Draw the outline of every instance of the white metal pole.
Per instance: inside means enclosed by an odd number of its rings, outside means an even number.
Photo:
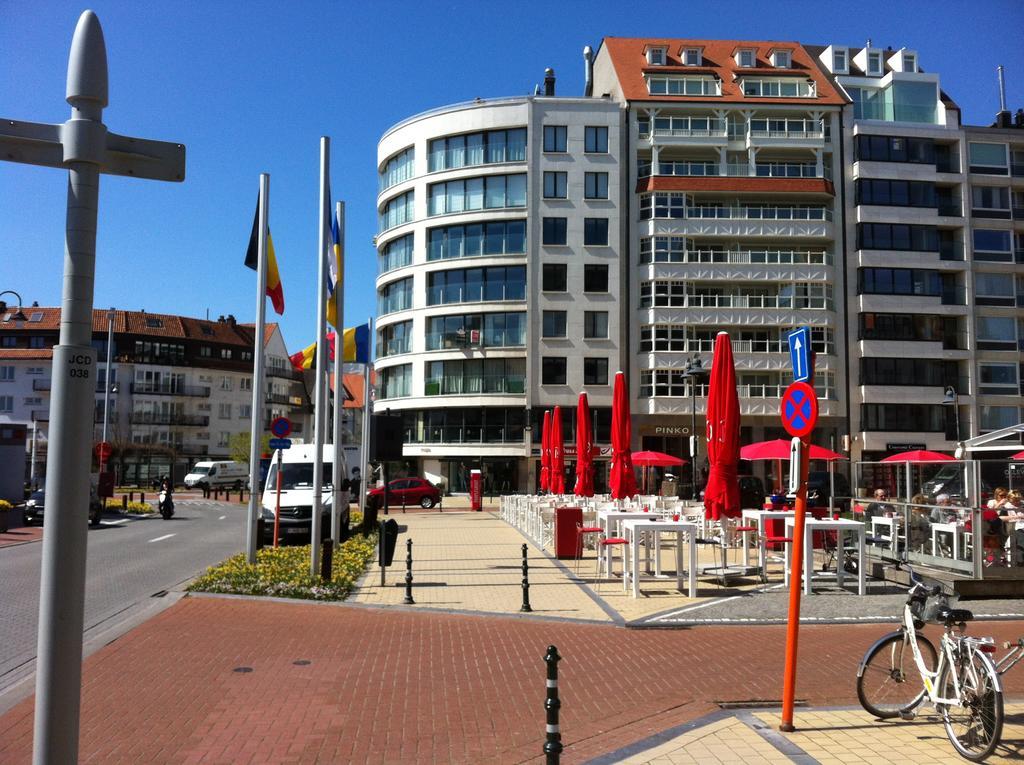
[[[333,462],[332,521],[331,535],[334,546],[340,544],[340,527],[341,513],[347,509],[347,496],[343,498],[342,481],[348,477],[348,469],[343,450],[342,418],[344,407],[344,392],[343,377],[344,355],[343,329],[344,325],[344,234],[344,217],[345,207],[344,202],[338,201],[335,213],[339,232],[340,249],[336,266],[337,278],[334,287],[334,293],[336,304],[336,317],[334,375],[334,414],[332,438],[334,458]]]
[[[257,251],[257,300],[254,339],[252,394],[251,402],[249,485],[250,491],[246,531],[246,552],[248,563],[253,564],[256,560],[258,519],[262,513],[261,493],[259,489],[259,468],[265,395],[264,348],[264,335],[267,277],[267,240],[269,213],[269,175],[263,172],[260,176]]]
[[[111,381],[111,356],[114,314],[114,309],[112,308],[107,312],[108,326],[106,352],[104,391],[104,408],[101,441],[106,444],[108,436],[108,427],[110,403]],[[105,452],[101,452],[99,462],[99,472],[103,473],[105,469]]]
[[[37,445],[37,422],[33,418],[32,423],[31,459],[30,472],[30,486],[32,491],[36,491],[36,482],[37,478],[36,473]]]
[[[326,290],[327,268],[326,250],[328,245],[327,233],[329,228],[330,202],[328,195],[329,158],[330,138],[323,135],[320,140],[320,203],[317,260],[317,293],[314,427],[314,465],[311,528],[311,546],[310,565],[311,575],[317,576],[319,572],[319,544],[321,533],[321,522],[323,479],[323,451],[325,436],[325,414],[324,410],[327,354],[325,325],[326,317]]]

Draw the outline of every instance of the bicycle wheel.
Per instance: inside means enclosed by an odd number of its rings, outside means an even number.
[[[893,719],[917,706],[926,693],[914,659],[913,649],[905,632],[901,631],[886,636],[869,649],[858,670],[857,681],[857,693],[861,704],[866,711],[881,719]],[[925,637],[918,633],[917,642],[927,669],[933,672],[937,663],[937,654],[934,645]]]
[[[982,761],[992,753],[1001,740],[1003,721],[1003,698],[999,686],[996,672],[991,662],[984,654],[961,645],[953,668],[944,666],[937,685],[939,695],[945,698],[953,698],[957,695],[954,680],[954,671],[959,682],[961,706],[941,704],[936,706],[942,717],[948,738],[960,755],[969,760]]]

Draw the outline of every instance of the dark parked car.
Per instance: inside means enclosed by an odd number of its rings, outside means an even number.
[[[23,508],[23,522],[27,527],[38,523],[43,526],[45,513],[45,493],[42,489],[31,493]],[[94,491],[90,497],[88,513],[88,518],[91,525],[99,525],[102,512],[102,504]]]
[[[388,507],[418,505],[426,509],[431,508],[440,501],[441,497],[440,491],[435,486],[425,479],[416,477],[393,479],[388,484]],[[383,507],[384,499],[384,487],[370,489],[367,494],[367,501],[370,507]]]
[[[810,471],[808,479],[808,495],[810,499],[817,495],[817,500],[811,506],[830,506],[830,481],[828,471]],[[850,486],[845,475],[836,472],[834,476],[836,503],[845,509],[848,504],[848,500],[850,496]]]

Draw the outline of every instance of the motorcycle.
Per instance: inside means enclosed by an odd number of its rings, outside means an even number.
[[[164,520],[169,520],[174,514],[174,505],[173,501],[166,490],[160,492],[158,504],[160,514]]]

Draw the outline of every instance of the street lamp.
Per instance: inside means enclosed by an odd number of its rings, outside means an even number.
[[[6,290],[1,292],[0,293],[0,297],[7,294],[14,295],[17,299],[18,303],[18,307],[15,313],[10,316],[9,320],[15,323],[16,328],[21,329],[27,318],[22,309],[22,299],[19,293],[12,290]]]
[[[696,434],[696,386],[699,381],[709,376],[710,370],[703,366],[701,358],[694,356],[687,363],[682,375],[689,379],[689,384],[691,395],[691,456],[692,464],[691,468],[692,480],[692,500],[699,499],[697,483],[698,460],[697,462],[698,442]]]
[[[961,441],[958,398],[958,392],[954,386],[946,386],[942,403],[943,406],[951,406],[954,408],[955,434],[957,445]]]

